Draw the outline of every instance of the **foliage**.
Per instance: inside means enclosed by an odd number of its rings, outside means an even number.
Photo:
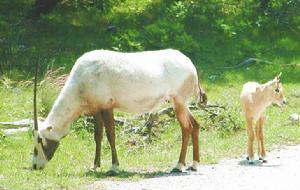
[[[265,125],[266,146],[269,151],[275,145],[299,141],[300,128],[295,124],[286,123],[288,116],[293,113],[299,113],[299,97],[296,91],[300,79],[299,68],[300,32],[299,0],[286,0],[271,1],[267,7],[262,9],[259,1],[213,0],[194,1],[190,0],[154,0],[138,1],[132,0],[74,1],[68,0],[60,1],[54,9],[38,18],[33,18],[30,14],[34,1],[5,0],[0,2],[0,121],[10,121],[32,117],[32,74],[35,62],[39,60],[41,81],[38,90],[39,111],[44,117],[48,114],[67,76],[59,77],[64,73],[68,73],[79,56],[85,52],[94,49],[111,49],[123,51],[135,51],[174,48],[181,50],[190,57],[201,75],[201,81],[207,93],[210,104],[221,106],[217,108],[211,108],[209,112],[194,110],[193,111],[201,125],[200,138],[201,163],[213,163],[224,157],[231,157],[245,153],[246,142],[245,126],[238,101],[238,97],[243,83],[251,80],[266,82],[281,71],[283,72],[283,83],[289,103],[288,107],[279,109],[271,107],[267,112],[268,118]],[[87,170],[92,164],[94,153],[93,126],[90,118],[80,117],[72,126],[71,134],[63,139],[58,151],[45,170],[34,172],[30,169],[30,157],[29,152],[33,148],[30,134],[6,138],[0,138],[0,188],[19,189],[57,189],[66,188],[77,189],[94,180],[105,177],[104,173],[110,166],[110,149],[104,134],[102,163],[104,169],[94,173]],[[122,123],[117,123],[116,132],[119,158],[124,175],[116,178],[142,178],[155,175],[159,172],[168,172],[172,165],[177,163],[181,137],[180,127],[174,118],[161,117],[151,130],[145,122],[151,115],[130,116],[117,113],[117,118],[128,118]],[[255,63],[233,69],[226,69],[227,66],[235,66],[251,57],[266,60],[271,64]],[[192,158],[190,151],[186,158]],[[146,176],[139,173],[146,170]],[[66,69],[55,70],[61,67]]]
[[[202,116],[204,116],[205,125],[201,127],[204,129],[216,129],[218,132],[219,136],[224,138],[230,135],[232,135],[239,131],[239,130],[244,129],[244,124],[241,118],[241,111],[239,107],[239,104],[234,100],[231,101],[233,102],[228,102],[227,101],[225,105],[220,105],[213,109],[214,110],[208,109],[210,111],[206,114]]]
[[[111,163],[111,154],[108,142],[104,134],[101,159],[102,169],[96,172],[90,172],[89,169],[93,162],[95,144],[93,138],[93,129],[90,119],[82,117],[72,124],[70,134],[62,140],[59,148],[54,157],[44,170],[34,172],[30,169],[32,145],[31,134],[22,134],[0,139],[0,177],[1,187],[11,189],[55,189],[62,188],[77,189],[100,179],[107,178],[104,174],[109,168]],[[242,84],[246,81],[254,79],[260,82],[265,82],[273,77],[280,67],[258,65],[231,71],[225,71],[212,81],[208,80],[204,83],[210,105],[224,106],[226,110],[219,108],[211,108],[210,111],[219,114],[213,117],[208,113],[200,110],[191,110],[204,129],[199,132],[201,163],[214,163],[225,157],[232,157],[246,153],[247,142],[245,129],[245,123],[241,114],[238,98]],[[156,125],[151,130],[151,140],[148,139],[149,131],[145,122],[151,115],[135,116],[122,114],[117,112],[115,117],[121,122],[120,118],[127,118],[123,123],[117,121],[116,132],[116,141],[121,170],[121,174],[113,179],[122,180],[139,179],[166,173],[177,163],[178,155],[180,150],[181,134],[180,127],[176,119],[165,116],[161,117]],[[286,96],[289,102],[289,107],[280,108],[270,107],[267,111],[267,118],[265,126],[266,148],[270,150],[279,144],[298,143],[300,138],[300,129],[298,124],[291,124],[286,121],[290,114],[300,112],[299,107],[298,72],[289,68],[283,70],[282,79]],[[32,82],[27,86],[19,87],[20,82],[7,82],[9,89],[0,84],[0,101],[1,120],[11,121],[15,118],[23,119],[31,117],[32,103]],[[189,143],[189,149],[187,157],[188,164],[192,162],[191,143]],[[234,121],[235,125],[230,121],[229,116]],[[16,95],[16,89],[21,89]],[[7,77],[6,81],[11,80]],[[39,99],[43,96],[39,95]]]
[[[290,62],[297,57],[299,48],[299,29],[300,20],[298,15],[299,9],[299,1],[295,0],[286,1],[282,0],[270,2],[264,10],[260,6],[260,1],[253,0],[249,1],[239,1],[233,0],[223,1],[219,0],[205,1],[182,0],[178,1],[172,0],[164,1],[158,0],[136,1],[132,0],[118,1],[105,0],[101,1],[73,1],[67,0],[59,2],[56,7],[47,14],[43,14],[38,18],[32,18],[30,14],[34,1],[6,1],[1,1],[0,12],[0,25],[2,29],[0,33],[0,72],[9,71],[15,69],[24,74],[32,71],[32,64],[41,57],[41,70],[45,71],[52,68],[65,67],[68,72],[76,59],[83,53],[92,49],[112,49],[124,51],[136,51],[169,48],[176,48],[187,54],[198,67],[204,68],[209,67],[213,69],[222,65],[234,65],[250,57],[255,57],[273,60],[285,56]]]
[[[83,137],[87,134],[85,133],[94,133],[94,127],[92,119],[92,117],[86,117],[82,116],[80,117],[72,124],[71,129],[75,132]]]

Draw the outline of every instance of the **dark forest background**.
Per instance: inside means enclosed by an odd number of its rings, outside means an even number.
[[[178,49],[190,57],[198,69],[205,70],[210,73],[221,67],[229,67],[248,62],[260,60],[266,60],[275,64],[297,64],[300,59],[300,0],[250,0],[246,1],[236,0],[201,0],[197,1],[189,0],[147,0],[141,1],[129,0],[19,0],[2,0],[0,4],[0,73],[15,77],[20,75],[24,77],[31,76],[35,61],[39,61],[43,72],[49,69],[64,67],[68,73],[77,58],[85,52],[96,49],[105,49],[123,51],[133,51],[154,50],[168,48]]]

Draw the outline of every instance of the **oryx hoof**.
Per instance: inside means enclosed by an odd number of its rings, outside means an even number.
[[[91,167],[90,166],[90,171],[93,171],[94,172],[98,170],[96,169],[100,167],[95,165]]]
[[[117,172],[113,170],[108,170],[110,171],[107,171],[105,175],[108,176],[116,176],[118,173]]]
[[[195,171],[193,172],[197,171],[197,168],[193,167],[194,166],[190,166],[186,169],[190,171]]]
[[[254,165],[254,160],[249,160],[248,163],[250,165]]]
[[[260,156],[259,161],[262,161],[262,163],[267,163],[267,160],[261,157]]]
[[[248,156],[247,155],[246,160],[247,160],[249,165],[254,165],[254,159],[252,157],[252,159]]]
[[[171,171],[171,173],[182,173],[183,172],[182,169],[177,168],[173,168]]]

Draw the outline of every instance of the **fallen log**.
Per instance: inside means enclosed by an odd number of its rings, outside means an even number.
[[[31,119],[22,119],[22,120],[10,122],[0,122],[1,127],[2,126],[1,128],[12,128],[12,127],[16,128],[27,127],[33,124],[33,120]]]
[[[3,130],[4,135],[7,136],[11,136],[15,134],[29,131],[30,128],[28,127],[21,127],[23,128],[11,129],[7,129]]]

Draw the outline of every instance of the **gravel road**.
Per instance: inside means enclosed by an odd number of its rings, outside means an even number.
[[[179,175],[170,174],[162,176],[141,180],[136,182],[124,181],[114,181],[107,179],[97,181],[86,188],[90,189],[113,190],[182,190],[245,190],[300,190],[300,145],[284,147],[280,150],[275,150],[269,153],[268,154],[268,163],[263,163],[256,161],[254,165],[248,165],[244,158],[224,160],[217,164],[211,165],[200,165],[197,172],[190,172]]]

